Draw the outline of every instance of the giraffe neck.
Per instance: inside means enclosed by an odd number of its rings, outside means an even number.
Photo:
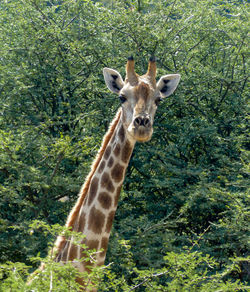
[[[102,152],[98,162],[94,171],[91,175],[86,195],[80,207],[74,223],[72,226],[74,231],[81,232],[86,236],[82,243],[86,244],[89,249],[104,250],[101,252],[97,253],[96,259],[97,261],[96,265],[102,265],[105,259],[109,238],[114,217],[117,207],[119,197],[126,170],[134,147],[135,142],[128,139],[126,132],[122,124],[122,114],[120,116],[113,133]],[[74,261],[76,266],[81,271],[85,271],[83,263],[78,262],[75,260],[82,258],[84,255],[84,250],[74,244],[70,241],[67,241],[58,253],[57,258],[58,261]]]

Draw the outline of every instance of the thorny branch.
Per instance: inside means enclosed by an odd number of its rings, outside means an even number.
[[[162,273],[153,274],[150,276],[145,277],[144,280],[140,283],[132,287],[129,291],[129,292],[134,290],[144,284],[151,279],[155,277],[159,277],[168,273],[170,271],[166,270],[168,271],[160,272]]]

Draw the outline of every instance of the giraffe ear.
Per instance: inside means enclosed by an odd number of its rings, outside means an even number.
[[[178,74],[168,74],[170,75],[165,75],[161,77],[159,81],[157,83],[157,87],[160,92],[162,97],[167,97],[171,95],[174,92],[178,85],[181,76]]]
[[[124,86],[124,82],[120,74],[115,70],[108,68],[104,68],[103,71],[105,82],[107,86],[109,89],[110,90],[115,93],[119,93],[119,92],[123,87]]]

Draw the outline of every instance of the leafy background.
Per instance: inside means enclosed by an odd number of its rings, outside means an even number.
[[[246,1],[198,1],[188,0],[162,1],[109,1],[71,0],[67,1],[12,0],[0,2],[0,223],[0,262],[22,262],[32,266],[31,258],[37,254],[46,257],[48,242],[55,239],[37,230],[31,234],[29,226],[36,218],[51,225],[57,223],[63,225],[81,186],[100,145],[102,138],[119,106],[117,98],[108,91],[103,81],[102,67],[116,68],[124,77],[126,57],[132,54],[136,60],[136,71],[140,74],[144,73],[150,56],[157,55],[158,77],[168,73],[180,73],[182,77],[176,93],[160,104],[156,117],[152,141],[144,144],[137,144],[129,165],[112,232],[106,264],[113,262],[110,269],[119,277],[125,277],[128,284],[134,283],[136,271],[147,271],[166,267],[165,254],[171,264],[171,254],[187,255],[190,248],[205,258],[207,254],[217,262],[210,274],[224,271],[227,265],[237,261],[238,269],[225,273],[224,280],[247,282],[249,278],[248,242],[249,236],[248,182],[249,178],[249,136],[247,119],[248,33],[247,5]],[[172,277],[157,282],[155,287],[171,287]]]

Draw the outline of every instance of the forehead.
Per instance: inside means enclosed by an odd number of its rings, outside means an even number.
[[[122,89],[122,93],[129,96],[133,96],[134,98],[138,99],[142,98],[146,100],[154,95],[154,90],[147,80],[140,80],[139,78],[139,81],[137,85],[135,86],[131,86],[129,83],[125,84],[124,88]]]

